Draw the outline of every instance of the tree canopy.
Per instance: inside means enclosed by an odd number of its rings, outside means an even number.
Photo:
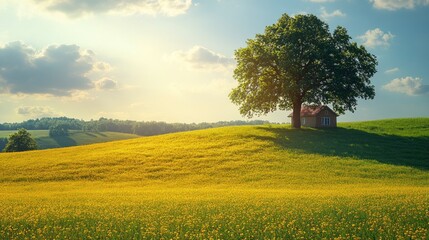
[[[352,41],[345,28],[339,26],[331,33],[327,24],[313,15],[297,15],[293,17],[284,14],[274,25],[267,26],[263,34],[257,34],[254,39],[247,40],[247,46],[235,51],[237,66],[234,72],[234,77],[238,82],[238,86],[232,90],[229,96],[233,103],[239,105],[240,114],[250,117],[269,113],[278,109],[283,110],[293,110],[292,122],[295,128],[301,128],[300,113],[302,104],[332,104],[335,111],[341,114],[348,110],[353,112],[356,108],[358,98],[371,99],[375,96],[374,87],[369,80],[376,72],[377,61],[375,56],[367,52],[365,48]]]
[[[7,138],[0,138],[0,152],[3,151],[3,150],[7,144],[8,141]]]
[[[52,137],[68,136],[69,135],[68,126],[64,124],[58,124],[49,127],[49,136]]]
[[[19,129],[18,132],[10,135],[7,143],[4,149],[5,152],[17,152],[24,151],[33,150],[37,149],[37,145],[34,139],[32,138],[30,133],[25,129]]]

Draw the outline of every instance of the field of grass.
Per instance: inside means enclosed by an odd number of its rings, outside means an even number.
[[[120,239],[144,238],[167,239],[250,239],[254,238],[329,239],[428,239],[429,217],[429,118],[401,119],[356,123],[343,123],[339,129],[325,130],[307,129],[295,130],[283,125],[229,127],[172,134],[82,146],[29,152],[0,154],[0,239],[48,238],[65,239],[115,238]]]
[[[44,149],[65,147],[83,145],[95,143],[99,143],[112,141],[119,140],[129,139],[138,137],[137,135],[124,133],[112,132],[94,132],[70,131],[69,136],[49,137],[49,130],[29,130],[30,134],[36,141],[39,149]],[[0,138],[8,138],[9,135],[14,133],[18,131],[0,131]]]

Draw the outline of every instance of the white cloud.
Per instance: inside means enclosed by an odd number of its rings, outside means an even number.
[[[388,91],[402,93],[409,95],[418,95],[429,94],[429,85],[422,84],[422,79],[418,78],[419,77],[415,78],[407,76],[408,77],[394,79],[390,82],[387,84],[382,87]]]
[[[38,7],[50,12],[59,12],[71,17],[79,17],[84,15],[100,13],[110,13],[127,15],[134,14],[146,14],[155,15],[160,14],[168,16],[175,16],[186,13],[188,9],[192,6],[192,0],[90,0],[92,1],[84,0],[31,0],[32,3]]]
[[[117,83],[116,81],[109,78],[103,78],[95,82],[96,88],[100,90],[111,90],[116,88],[117,87]]]
[[[37,118],[46,117],[51,117],[58,116],[58,114],[56,114],[52,108],[44,106],[21,106],[16,109],[16,112],[21,115],[23,115],[29,117]]]
[[[379,9],[390,10],[392,11],[400,9],[413,9],[417,6],[419,5],[423,5],[424,6],[429,5],[429,0],[370,0],[374,7]]]
[[[221,70],[228,69],[233,66],[235,62],[234,62],[233,58],[230,58],[220,54],[201,46],[195,46],[190,49],[186,51],[179,50],[172,53],[171,57],[175,60],[186,63],[192,68],[202,70]]]
[[[82,49],[76,45],[52,45],[41,51],[37,51],[31,47],[20,42],[13,42],[0,47],[0,93],[19,94],[38,94],[56,96],[71,96],[78,91],[83,91],[95,88],[95,83],[90,77],[91,73],[96,71],[100,74],[110,65],[97,61],[95,55],[92,51]]]
[[[385,73],[390,74],[397,72],[400,70],[398,67],[394,67],[396,68],[392,68],[385,71]]]
[[[78,102],[86,100],[94,100],[96,97],[92,94],[91,94],[87,91],[78,90],[74,90],[73,92],[72,90],[69,96],[65,96],[61,97],[61,100],[66,101],[70,101]]]
[[[106,72],[111,70],[112,68],[110,64],[103,62],[98,62],[93,65],[93,70],[96,71],[100,71],[102,72],[106,71]]]
[[[324,19],[328,19],[334,17],[345,17],[346,15],[346,14],[342,12],[343,11],[337,9],[330,13],[324,8],[326,7],[321,7],[321,17]]]
[[[390,41],[394,36],[391,32],[386,33],[381,30],[382,29],[376,28],[375,29],[366,31],[364,35],[357,37],[362,40],[364,45],[367,47],[374,48],[379,46],[386,47],[390,46]]]

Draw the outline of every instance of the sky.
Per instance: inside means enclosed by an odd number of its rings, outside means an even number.
[[[337,121],[358,121],[391,118],[414,117],[429,117],[429,0],[191,0],[0,0],[0,122],[17,122],[35,118],[64,116],[87,120],[103,117],[123,120],[181,122],[210,122],[248,119],[239,114],[238,107],[229,101],[228,94],[237,84],[233,77],[235,50],[246,46],[246,41],[263,32],[266,26],[274,24],[284,13],[292,16],[298,14],[314,14],[327,23],[332,31],[337,26],[345,27],[352,39],[377,57],[379,64],[371,82],[375,87],[376,97],[372,100],[359,100],[357,110],[340,116]],[[277,122],[290,122],[287,116],[291,111],[278,111],[255,118]]]

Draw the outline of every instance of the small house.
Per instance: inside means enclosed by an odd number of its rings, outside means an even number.
[[[325,105],[317,106],[311,105],[309,106],[302,106],[300,114],[301,121],[301,125],[306,127],[323,128],[337,127],[337,118],[338,114],[337,114],[331,109],[327,106]],[[292,112],[288,117],[292,117]]]

